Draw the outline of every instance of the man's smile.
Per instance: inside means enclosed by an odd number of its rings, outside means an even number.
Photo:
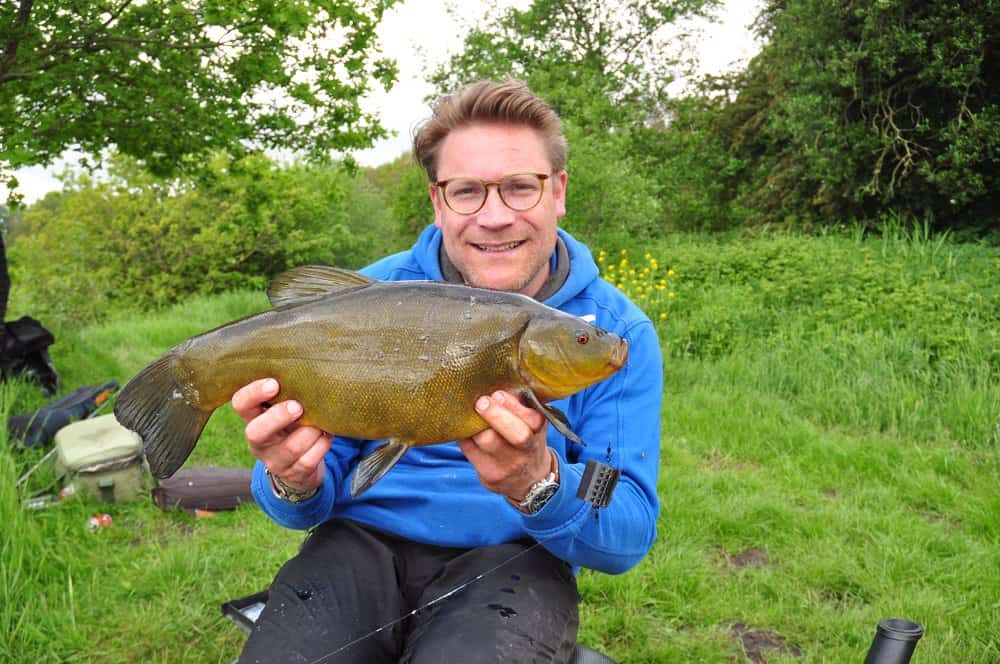
[[[513,241],[500,244],[498,243],[491,243],[487,244],[483,243],[470,243],[475,247],[481,251],[488,253],[499,253],[512,250],[522,245],[525,241]]]

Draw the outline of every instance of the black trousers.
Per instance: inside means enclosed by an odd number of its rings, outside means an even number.
[[[445,548],[417,543],[349,520],[333,520],[317,528],[308,538],[297,556],[284,565],[270,587],[269,601],[260,616],[239,660],[240,664],[293,662],[298,664],[457,663],[568,663],[577,643],[579,594],[570,566],[530,540],[472,549]],[[402,617],[442,596],[446,597],[399,621]],[[458,592],[447,593],[489,571]]]

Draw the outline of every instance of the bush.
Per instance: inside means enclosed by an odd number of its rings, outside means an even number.
[[[337,166],[319,167],[297,165],[281,168],[262,155],[235,160],[220,155],[213,159],[202,179],[167,181],[150,176],[129,160],[115,161],[109,182],[96,182],[84,175],[73,176],[64,192],[54,193],[25,211],[10,251],[13,307],[36,316],[80,322],[99,319],[108,311],[121,306],[153,307],[175,302],[190,294],[215,293],[239,287],[264,289],[271,277],[291,267],[316,262],[351,268],[362,266],[392,244],[385,217],[359,218],[359,211],[379,208],[374,192],[357,192],[351,175]]]

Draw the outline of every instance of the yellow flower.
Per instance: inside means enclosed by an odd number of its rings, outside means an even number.
[[[672,292],[668,292],[668,296],[669,298],[673,298],[675,297],[675,293],[671,291]]]
[[[675,272],[673,269],[669,269],[667,273],[668,276],[671,277],[675,276],[676,273]]]
[[[627,249],[621,249],[621,252],[620,252],[623,256],[627,254]]]
[[[664,312],[665,313],[660,313],[660,314],[659,318],[662,320],[667,318],[667,314]]]

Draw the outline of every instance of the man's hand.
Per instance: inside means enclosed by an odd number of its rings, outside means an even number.
[[[231,403],[236,412],[246,423],[245,434],[250,454],[264,463],[272,476],[280,478],[283,483],[295,489],[307,490],[319,487],[323,481],[326,469],[322,459],[331,446],[331,436],[315,427],[297,425],[302,412],[302,406],[296,401],[285,401],[269,406],[268,401],[277,395],[279,386],[276,380],[268,378],[255,381],[243,387],[234,394]]]
[[[543,415],[534,409],[523,405],[515,395],[505,391],[496,391],[492,395],[480,397],[476,404],[477,413],[489,424],[489,428],[473,436],[458,441],[460,448],[476,469],[481,483],[489,490],[507,497],[516,502],[523,499],[532,485],[548,476],[553,463],[552,455],[546,443],[547,422]]]

